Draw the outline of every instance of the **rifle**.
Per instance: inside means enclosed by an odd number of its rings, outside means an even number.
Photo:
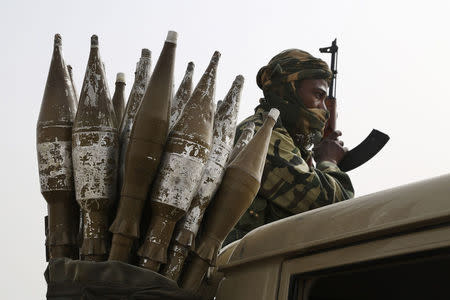
[[[376,155],[385,145],[389,141],[389,136],[375,129],[373,129],[369,135],[356,147],[349,151],[345,155],[338,165],[341,170],[345,172],[352,170],[362,165]],[[319,48],[320,53],[331,53],[331,62],[330,66],[332,73],[332,77],[329,88],[329,94],[325,103],[330,114],[330,117],[325,128],[324,137],[336,130],[336,120],[337,116],[336,107],[336,92],[337,70],[337,64],[338,52],[337,39],[335,39],[330,47]]]

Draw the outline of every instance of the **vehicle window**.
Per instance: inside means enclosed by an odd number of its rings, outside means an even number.
[[[450,299],[450,255],[440,255],[436,257],[418,258],[400,261],[392,261],[363,266],[348,267],[344,269],[325,272],[318,274],[310,274],[294,276],[291,281],[291,291],[289,299],[314,300],[324,300],[401,299],[413,300],[418,299]]]

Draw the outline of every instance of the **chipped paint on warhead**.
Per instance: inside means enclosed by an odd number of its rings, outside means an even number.
[[[255,125],[253,122],[248,123],[243,129],[241,134],[232,151],[230,155],[229,156],[228,163],[231,163],[234,159],[250,141],[253,137],[254,133]]]
[[[211,152],[200,183],[189,210],[181,223],[182,227],[192,232],[196,235],[203,217],[205,211],[214,194],[217,190],[219,186],[225,171],[225,166],[229,155],[232,149],[232,145],[234,140],[236,123],[240,99],[243,83],[243,77],[239,74],[233,83],[231,88],[217,110],[214,122],[214,131]]]
[[[191,201],[196,188],[200,180],[204,166],[204,161],[200,158],[188,155],[194,151],[199,152],[198,150],[190,150],[192,151],[187,150],[182,153],[167,153],[165,154],[160,167],[160,174],[155,184],[155,189],[152,197],[152,201],[160,202],[166,204],[176,207],[184,211],[188,210]]]
[[[106,83],[103,79],[102,74],[97,73],[103,70],[98,70],[94,68],[89,67],[86,72],[84,86],[83,84],[83,89],[82,93],[85,93],[84,103],[83,104],[88,107],[92,107],[94,108],[98,106],[98,99],[99,99],[98,95],[106,92],[109,96],[109,92],[106,87]],[[99,64],[94,64],[95,67]],[[102,91],[103,88],[106,91]]]
[[[215,89],[214,89],[216,73],[217,69],[218,62],[221,56],[220,52],[216,51],[215,51],[211,60],[208,68],[205,72],[202,78],[204,80],[203,83],[206,86],[201,89],[200,94],[201,92],[201,97],[209,97],[214,98]],[[211,95],[209,94],[212,93]]]
[[[74,189],[73,184],[72,152],[71,141],[56,141],[52,142],[37,143],[38,162],[40,179],[41,192],[57,191],[59,190],[66,191],[70,191]]]
[[[227,147],[232,147],[233,141],[234,143],[235,130],[238,112],[239,110],[240,98],[243,86],[244,80],[243,76],[238,75],[234,81],[231,87],[219,108],[216,114],[215,121],[215,125],[214,136],[221,140],[225,145],[230,145]]]
[[[206,208],[215,192],[218,188],[224,172],[224,168],[213,161],[209,161],[209,163],[205,169],[202,178],[201,182],[197,191],[194,197],[195,203],[192,204],[183,220],[183,228],[192,232],[196,235],[197,233]]]
[[[194,91],[179,120],[175,125],[166,144],[166,151],[161,163],[160,174],[153,187],[152,200],[158,203],[162,203],[185,212],[189,209],[194,194],[201,179],[203,170],[209,156],[212,143],[213,127],[214,102],[212,96],[215,85],[215,77],[218,61],[220,54],[216,52]]]
[[[112,202],[116,195],[116,182],[117,150],[117,134],[113,132],[81,132],[73,134],[73,166],[74,164],[76,198],[79,203],[88,201],[87,206],[96,209],[104,208]]]
[[[225,144],[218,139],[215,139],[209,159],[202,175],[199,185],[187,214],[181,222],[183,228],[192,232],[196,235],[205,211],[214,194],[217,190],[219,186],[225,171],[225,166],[231,147]]]
[[[132,129],[136,114],[144,95],[150,77],[151,61],[151,52],[147,49],[143,49],[141,58],[140,59],[136,66],[135,78],[126,107],[122,122],[118,125],[121,126],[119,135],[120,143],[119,170],[119,176],[121,183],[124,175],[126,153],[129,143]]]
[[[168,204],[178,208],[184,211],[188,210],[196,189],[200,181],[204,167],[210,154],[211,141],[212,137],[211,131],[213,110],[212,109],[213,102],[209,99],[209,104],[197,109],[198,103],[204,99],[194,98],[190,102],[190,106],[186,109],[181,118],[170,135],[166,146],[167,152],[164,154],[160,168],[160,173],[154,186],[152,201]],[[210,112],[199,115],[194,113],[203,111]]]
[[[130,94],[127,104],[124,120],[122,124],[121,133],[121,140],[125,137],[129,138],[131,131],[132,126],[134,119],[144,95],[147,86],[150,78],[151,58],[149,52],[148,56],[142,56],[137,64],[135,74],[135,78]]]
[[[192,92],[192,81],[194,69],[194,65],[191,61],[188,66],[183,79],[173,99],[171,107],[171,114],[169,126],[169,132],[179,119],[182,113],[184,108],[187,103]]]

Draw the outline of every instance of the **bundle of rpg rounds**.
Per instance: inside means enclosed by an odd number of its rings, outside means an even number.
[[[277,118],[277,111],[270,112],[263,126],[253,137],[254,126],[246,127],[233,149],[237,116],[244,79],[241,75],[237,76],[223,100],[214,105],[216,76],[220,53],[216,51],[194,90],[193,83],[194,64],[190,62],[177,92],[172,94],[177,32],[169,31],[152,75],[150,76],[150,50],[143,49],[141,58],[137,65],[134,83],[125,109],[125,80],[123,72],[117,75],[114,97],[110,98],[104,67],[99,54],[98,36],[91,37],[91,50],[76,114],[75,109],[77,102],[72,78],[62,58],[60,36],[56,35],[54,52],[38,125],[38,148],[41,189],[48,204],[49,215],[47,244],[52,258],[61,257],[78,258],[92,261],[115,260],[131,263],[152,270],[180,283],[184,288],[196,292],[209,265],[214,266],[217,254],[225,237],[251,203],[259,188],[264,163],[272,128]],[[185,263],[188,253],[192,258],[189,263]],[[200,226],[203,233],[197,238]]]
[[[79,99],[76,92],[72,74],[72,67],[65,64],[62,53],[62,37],[56,33],[54,40],[53,53],[37,125],[37,146],[38,162],[41,191],[47,203],[48,213],[46,220],[46,241],[47,259],[65,257],[76,259],[99,261],[106,260],[110,249],[110,234],[108,228],[115,214],[114,208],[117,206],[119,160],[119,153],[128,137],[130,122],[138,108],[150,74],[150,51],[144,48],[135,75],[135,80],[126,111],[124,113],[125,97],[125,74],[117,73],[115,94],[111,100],[107,83],[104,65],[99,53],[99,40],[95,34],[91,38],[89,58]],[[124,114],[126,125],[119,127]]]

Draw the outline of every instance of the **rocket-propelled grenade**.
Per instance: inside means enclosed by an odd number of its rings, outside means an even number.
[[[37,123],[37,145],[38,163],[41,192],[48,205],[48,232],[47,243],[49,247],[50,258],[57,258],[62,257],[77,258],[77,242],[76,237],[78,229],[79,208],[76,202],[73,179],[72,150],[71,140],[72,128],[76,110],[76,99],[71,84],[70,78],[62,54],[62,40],[60,35],[56,34],[54,38],[54,44],[52,57],[43,98]]]
[[[118,139],[117,128],[114,111],[109,95],[103,66],[99,55],[98,42],[98,37],[94,34],[91,38],[91,48],[77,112],[73,128],[72,142],[75,179],[76,198],[83,211],[83,241],[80,253],[81,259],[101,261],[106,259],[108,245],[107,244],[108,215],[110,207],[116,199],[117,170],[118,156]]]
[[[227,160],[232,148],[235,134],[235,130],[241,94],[244,81],[243,76],[239,75],[234,81],[229,91],[224,99],[218,107],[215,115],[212,146],[208,161],[201,178],[200,183],[191,203],[191,205],[185,217],[179,221],[177,225],[169,254],[170,259],[163,269],[162,274],[174,280],[178,279],[182,267],[188,252],[191,247],[199,229],[204,213],[210,201],[217,189],[222,179],[225,169]],[[186,248],[182,251],[180,248]]]
[[[251,204],[259,189],[265,161],[273,127],[279,115],[278,109],[271,109],[263,125],[248,144],[228,166],[221,184],[212,202],[208,209],[203,225],[204,229],[194,252],[195,254],[191,262],[185,268],[183,275],[181,286],[185,289],[189,290],[193,292],[197,291],[201,283],[203,277],[209,266],[214,266],[217,254],[221,246],[223,241],[245,211]]]
[[[183,79],[173,99],[171,106],[171,115],[170,119],[169,130],[171,130],[180,117],[187,102],[189,100],[192,93],[193,83],[193,75],[195,66],[193,62],[189,62]]]
[[[118,72],[116,76],[115,91],[112,100],[113,105],[116,118],[116,123],[119,127],[123,116],[125,104],[125,89],[126,83],[125,79],[125,75],[126,74]]]
[[[170,30],[161,53],[135,118],[125,160],[125,169],[120,201],[116,217],[109,230],[114,233],[112,242],[112,246],[109,259],[127,261],[133,240],[139,237],[139,229],[142,212],[150,185],[156,174],[167,137],[170,114],[170,103],[172,99],[173,79],[177,33]]]
[[[132,128],[135,118],[135,116],[142,100],[150,77],[151,59],[151,51],[145,48],[141,50],[141,56],[136,66],[135,77],[134,81],[127,103],[125,111],[120,124],[119,137],[120,146],[119,161],[119,191],[122,184],[125,165],[126,152],[128,148]]]
[[[242,132],[231,153],[229,156],[228,160],[228,164],[230,164],[237,156],[247,145],[252,138],[254,134],[255,126],[254,122],[249,122],[242,130]]]
[[[208,158],[211,146],[212,137],[214,106],[214,98],[216,74],[220,53],[216,51],[184,109],[180,118],[170,133],[165,149],[158,176],[152,188],[151,201],[151,218],[146,239],[137,254],[141,257],[139,265],[158,272],[160,264],[167,262],[167,252],[175,224],[188,210]]]

